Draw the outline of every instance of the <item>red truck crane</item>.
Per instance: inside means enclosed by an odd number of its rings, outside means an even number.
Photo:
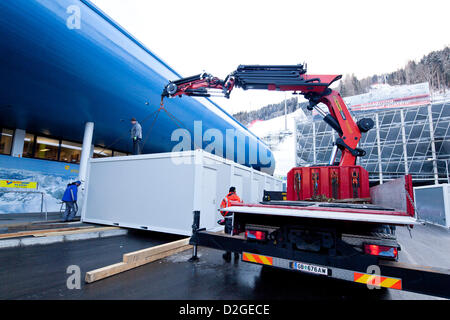
[[[233,214],[233,231],[231,235],[209,231],[200,228],[200,211],[194,211],[193,233],[190,242],[194,247],[193,260],[197,259],[197,245],[240,253],[242,261],[366,284],[370,287],[398,289],[450,298],[450,270],[408,265],[398,262],[398,253],[402,249],[396,238],[395,231],[398,226],[410,228],[418,222],[415,216],[411,175],[407,175],[390,183],[375,187],[372,193],[369,187],[369,176],[366,170],[356,164],[357,157],[365,156],[365,151],[357,147],[362,135],[374,127],[372,119],[364,118],[355,123],[344,101],[338,92],[330,88],[331,84],[340,79],[342,75],[307,75],[306,65],[294,65],[241,65],[223,80],[206,73],[172,81],[166,85],[162,93],[161,105],[165,98],[188,96],[201,97],[221,96],[229,98],[233,88],[287,91],[302,95],[309,101],[308,110],[315,110],[323,116],[323,120],[336,131],[339,136],[336,140],[334,149],[328,166],[297,167],[290,170],[287,177],[287,193],[265,191],[261,203],[235,203],[222,210]],[[328,107],[328,114],[318,107],[319,102]],[[335,162],[337,148],[341,151],[340,162]]]

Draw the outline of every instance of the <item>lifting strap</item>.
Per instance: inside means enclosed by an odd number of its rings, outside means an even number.
[[[294,176],[295,183],[294,184],[294,191],[296,192],[297,196],[297,200],[301,200],[300,194],[301,190],[301,176],[300,172],[296,172]]]
[[[312,173],[313,187],[313,196],[314,198],[317,197],[318,193],[319,184],[318,186],[319,178],[319,172],[314,172]]]
[[[355,169],[352,173],[352,182],[353,194],[353,198],[359,198],[359,189],[360,185],[359,180],[359,174]]]
[[[334,170],[332,170],[331,172],[331,176],[332,194],[332,198],[335,199],[339,199],[339,182],[338,173]]]

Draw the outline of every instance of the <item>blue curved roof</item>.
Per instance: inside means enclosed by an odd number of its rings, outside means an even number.
[[[134,116],[143,124],[144,138],[149,134],[144,146],[145,153],[169,152],[179,141],[171,141],[171,133],[179,127],[167,114],[161,113],[150,131],[153,120],[152,113],[158,109],[162,89],[167,82],[181,77],[178,73],[90,2],[85,0],[0,1],[0,69],[1,75],[0,116],[0,126],[13,127],[78,141],[83,136],[84,122],[91,121],[95,123],[94,143],[125,151],[130,151],[129,130],[129,119]],[[233,129],[241,133],[243,137],[237,137],[246,144],[247,154],[244,164],[249,165],[248,151],[270,156],[271,164],[257,163],[251,166],[273,174],[274,162],[272,154],[266,145],[224,110],[208,99],[183,98],[166,100],[164,107],[192,133],[194,129],[194,121],[202,121],[203,131],[213,127],[225,135],[226,130]],[[77,5],[81,11],[80,29],[69,29],[65,23],[70,15],[67,10],[72,5]],[[230,154],[224,145],[223,155]],[[231,155],[236,159],[236,146]],[[203,142],[203,148],[209,143]]]

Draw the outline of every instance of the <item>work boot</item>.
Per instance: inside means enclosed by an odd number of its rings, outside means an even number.
[[[223,258],[226,262],[230,262],[231,260],[231,252],[227,252],[223,254]]]

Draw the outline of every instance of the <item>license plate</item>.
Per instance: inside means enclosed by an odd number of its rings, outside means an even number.
[[[291,262],[290,265],[291,269],[293,269],[299,271],[310,273],[323,275],[327,276],[328,274],[328,268],[327,268],[320,266],[309,264],[298,262]]]

